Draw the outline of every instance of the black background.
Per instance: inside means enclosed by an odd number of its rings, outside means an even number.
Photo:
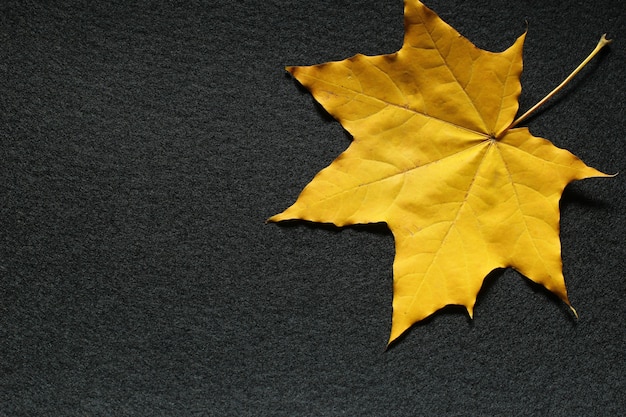
[[[349,0],[134,2],[2,1],[0,9],[0,415],[5,416],[283,416],[333,416],[618,415],[625,410],[625,275],[626,186],[623,173],[612,179],[590,179],[570,185],[563,195],[561,232],[565,275],[570,298],[581,316],[577,322],[560,301],[511,270],[491,274],[479,296],[473,322],[459,308],[448,308],[413,328],[389,350],[385,350],[391,322],[393,239],[384,226],[337,229],[325,226],[264,224],[265,219],[290,205],[307,182],[349,145],[349,138],[282,69],[286,65],[308,65],[363,54],[393,53],[402,45],[402,0]],[[568,149],[590,165],[610,174],[625,170],[626,33],[623,1],[428,0],[426,4],[481,48],[500,52],[528,27],[520,108],[526,110],[560,82],[594,47],[602,32],[615,39],[559,96],[526,123],[533,133]]]

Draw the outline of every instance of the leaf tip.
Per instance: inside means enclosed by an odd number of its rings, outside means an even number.
[[[568,304],[569,309],[570,308],[574,315],[577,320],[579,319],[579,316],[577,312],[571,304]]]
[[[277,215],[274,215],[265,220],[265,224],[272,223],[276,223],[282,220],[280,217],[280,214],[275,214]]]
[[[591,168],[591,172],[586,176],[582,179],[591,178],[613,178],[615,177],[620,173],[618,172],[610,174],[605,173],[594,168]]]

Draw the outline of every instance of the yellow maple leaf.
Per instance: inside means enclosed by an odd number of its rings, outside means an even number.
[[[559,200],[566,185],[574,180],[607,175],[588,166],[568,151],[556,147],[548,140],[533,136],[527,128],[514,128],[521,86],[523,35],[506,51],[495,53],[479,49],[418,0],[405,0],[405,36],[402,48],[397,53],[375,56],[357,55],[349,59],[312,66],[286,68],[354,138],[349,148],[311,181],[290,208],[268,219],[273,222],[296,219],[339,225],[385,222],[395,239],[393,314],[390,343],[413,324],[447,305],[463,305],[472,317],[477,295],[487,274],[497,268],[511,267],[556,294],[570,307],[562,271],[559,234]]]

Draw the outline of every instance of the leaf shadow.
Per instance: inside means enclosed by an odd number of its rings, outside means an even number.
[[[484,299],[486,299],[488,294],[492,292],[497,280],[504,275],[508,268],[496,268],[489,273],[484,279],[480,290],[479,290],[474,308],[474,312],[481,305]],[[473,326],[473,319],[470,319],[470,322]]]
[[[303,227],[312,230],[318,229],[319,230],[324,230],[336,234],[338,234],[347,229],[352,230],[363,231],[381,236],[392,236],[391,232],[385,222],[358,224],[343,226],[338,226],[331,223],[320,223],[306,220],[294,219],[292,220],[284,220],[276,223],[281,227],[294,228]]]
[[[504,275],[507,270],[511,270],[514,271],[516,275],[522,278],[525,285],[535,294],[541,294],[551,303],[559,307],[562,314],[574,324],[576,323],[576,319],[567,305],[555,294],[540,284],[536,283],[514,268],[508,267],[506,268],[497,268],[487,275],[479,292],[475,308],[480,306],[482,299],[486,299],[488,294],[491,292],[497,280]]]
[[[329,113],[315,100],[313,96],[306,87],[301,84],[298,80],[293,77],[288,73],[285,73],[285,78],[291,79],[297,90],[301,96],[307,95],[313,103],[316,111],[322,120],[328,123],[336,122],[336,119]]]
[[[543,286],[531,280],[522,274],[516,271],[524,280],[524,282],[527,286],[534,294],[538,294],[542,295],[551,303],[558,307],[559,310],[563,317],[569,322],[571,326],[575,326],[577,323],[577,318],[572,312],[568,305],[555,294],[550,291]]]
[[[560,207],[561,213],[571,207],[585,207],[593,209],[606,209],[610,207],[610,203],[591,196],[582,190],[574,183],[566,187],[560,199]]]
[[[506,268],[500,268],[496,269],[487,275],[479,293],[477,299],[476,306],[480,305],[482,301],[481,299],[486,299],[486,297],[492,290],[495,285],[497,279],[503,276],[507,270],[511,270],[522,279],[525,285],[535,294],[541,294],[551,303],[558,307],[561,312],[572,324],[576,324],[576,319],[567,305],[555,294],[540,284],[536,283],[514,268],[508,267]]]
[[[308,89],[301,84],[298,80],[292,77],[289,73],[285,73],[285,78],[290,78],[296,87],[300,95],[308,95],[313,104],[313,106],[320,119],[326,123],[339,123],[313,96]],[[343,132],[347,139],[351,142],[353,139],[352,135],[343,127]]]

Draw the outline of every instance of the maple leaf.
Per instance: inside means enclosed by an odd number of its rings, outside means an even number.
[[[268,219],[273,222],[298,219],[341,226],[385,222],[394,236],[396,253],[393,268],[393,311],[390,343],[412,325],[448,305],[464,305],[470,316],[485,277],[494,269],[510,267],[554,293],[570,307],[563,276],[559,232],[559,200],[566,185],[575,180],[608,175],[588,166],[568,151],[558,148],[546,139],[533,136],[528,129],[515,127],[526,115],[515,120],[521,88],[523,34],[506,51],[495,53],[479,49],[419,1],[405,0],[405,36],[402,48],[397,53],[375,56],[357,55],[346,60],[311,66],[295,66],[286,68],[353,137],[350,147],[311,181],[290,208]]]

